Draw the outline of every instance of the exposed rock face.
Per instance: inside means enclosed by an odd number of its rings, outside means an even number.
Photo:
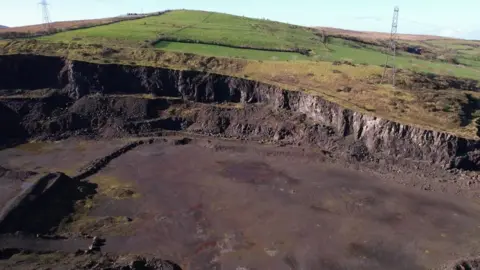
[[[28,187],[21,191],[19,195],[12,200],[0,210],[0,233],[12,233],[16,231],[20,231],[34,233],[48,233],[51,228],[57,226],[62,219],[71,212],[77,201],[81,200],[94,193],[95,188],[93,184],[78,181],[71,178],[62,173],[49,173],[39,177]],[[43,211],[43,209],[49,209],[49,211]]]
[[[291,143],[302,141],[323,145],[331,144],[340,138],[348,139],[352,143],[364,145],[369,152],[379,158],[392,159],[407,159],[441,166],[473,170],[480,170],[480,145],[478,141],[469,140],[441,132],[426,130],[355,112],[323,99],[303,92],[290,91],[266,84],[244,79],[192,71],[180,71],[161,68],[95,64],[52,57],[23,55],[0,56],[0,89],[40,89],[44,88],[63,89],[65,96],[52,96],[36,101],[21,99],[11,99],[0,102],[0,110],[10,117],[0,122],[0,136],[14,136],[5,132],[34,137],[41,131],[53,134],[67,130],[75,135],[74,131],[91,132],[127,132],[134,133],[151,131],[156,128],[176,130],[187,130],[192,132],[259,139],[286,140]],[[179,103],[199,106],[192,115],[184,112],[193,106],[183,108],[183,114],[165,117],[165,110]],[[200,105],[223,102],[244,104],[244,109]],[[141,98],[137,94],[151,94],[158,97],[173,97],[179,100]],[[10,131],[7,126],[15,127]]]

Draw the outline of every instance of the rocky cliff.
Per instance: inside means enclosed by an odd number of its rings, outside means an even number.
[[[56,89],[56,93],[42,98],[5,97],[0,103],[0,109],[5,116],[0,122],[0,138],[11,138],[15,136],[37,136],[41,133],[72,135],[83,133],[120,132],[136,133],[147,132],[157,129],[185,130],[191,132],[252,139],[284,141],[290,143],[311,143],[330,149],[353,149],[353,155],[359,157],[371,156],[377,159],[402,160],[411,160],[428,166],[432,164],[448,168],[458,168],[472,170],[480,170],[480,143],[440,132],[422,129],[359,113],[307,93],[291,91],[255,81],[193,71],[180,71],[161,68],[118,65],[103,65],[52,57],[28,55],[0,55],[0,89],[5,93],[20,92],[24,94],[31,90],[46,89]]]

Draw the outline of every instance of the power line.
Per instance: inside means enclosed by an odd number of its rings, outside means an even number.
[[[387,53],[382,80],[382,84],[384,80],[386,75],[388,65],[390,60],[390,56],[392,56],[392,62],[391,60],[392,70],[392,84],[395,88],[396,61],[396,48],[398,36],[397,34],[398,24],[399,12],[399,8],[398,6],[394,8],[394,13],[392,21],[391,33],[389,43],[389,50]]]
[[[50,32],[51,28],[51,24],[50,17],[49,13],[47,0],[41,0],[41,2],[39,3],[42,7],[43,24],[44,24],[45,31]]]

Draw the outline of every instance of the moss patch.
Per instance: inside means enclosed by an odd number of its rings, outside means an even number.
[[[23,264],[40,265],[54,265],[58,262],[65,258],[65,254],[60,252],[47,253],[43,254],[35,253],[22,252],[14,255],[8,260],[12,264]],[[34,269],[36,268],[31,268]]]
[[[100,173],[90,178],[90,182],[94,183],[98,185],[98,189],[97,190],[98,194],[103,195],[109,198],[114,199],[130,199],[139,198],[140,194],[135,191],[134,184],[124,180],[109,175],[105,175]]]
[[[71,222],[68,226],[68,232],[73,233],[93,234],[110,235],[124,235],[133,231],[131,226],[134,221],[124,216],[110,216],[102,217],[86,216],[81,217]]]
[[[52,150],[51,144],[47,142],[30,142],[28,143],[16,146],[15,148],[23,151],[28,152],[32,154],[40,154],[48,152]]]

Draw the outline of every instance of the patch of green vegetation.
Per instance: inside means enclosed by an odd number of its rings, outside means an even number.
[[[379,49],[372,46],[366,46],[358,48],[349,45],[352,41],[346,42],[343,40],[334,38],[329,46],[331,52],[323,53],[318,52],[316,59],[328,61],[348,60],[356,64],[365,63],[372,65],[376,65],[380,66],[385,64],[386,55],[382,53]],[[428,72],[445,75],[450,75],[458,77],[471,78],[477,79],[480,75],[480,68],[477,69],[477,64],[468,67],[455,65],[448,63],[437,61],[430,61],[417,58],[409,54],[404,54],[396,57],[396,67],[400,69],[405,69],[420,72]]]
[[[231,45],[264,48],[291,49],[306,45],[313,46],[319,45],[319,38],[308,28],[272,21],[255,19],[218,13],[198,11],[177,10],[158,16],[154,16],[136,20],[127,21],[85,29],[64,32],[40,38],[41,40],[61,42],[77,41],[83,43],[105,43],[118,42],[128,44],[139,44],[153,41],[162,36],[181,39],[200,40],[204,42],[220,42]]]
[[[134,188],[132,183],[129,183],[112,176],[97,174],[89,180],[98,185],[98,190],[97,188],[98,193],[107,197],[111,199],[132,199],[140,197],[140,194],[136,192]]]
[[[471,67],[480,68],[480,57],[476,56],[469,56],[467,59],[467,57],[463,55],[459,57],[458,58],[458,62],[463,65],[469,66]]]
[[[480,118],[480,110],[475,110],[472,114],[472,118]]]
[[[133,220],[124,216],[95,216],[91,215],[91,211],[100,204],[104,203],[105,197],[108,200],[124,199],[138,197],[137,193],[128,194],[126,197],[116,192],[118,188],[118,181],[111,178],[107,179],[103,177],[101,181],[98,177],[97,180],[103,183],[97,189],[97,194],[80,201],[76,202],[74,213],[62,220],[58,231],[61,233],[80,233],[91,234],[114,235],[124,235],[130,233],[132,229]],[[114,183],[113,184],[112,188],[105,187],[106,185]]]
[[[425,41],[421,44],[425,47],[428,47],[429,50],[438,55],[440,55],[440,57],[445,56],[449,57],[453,59],[459,64],[464,66],[471,67],[478,69],[480,68],[480,42],[472,40],[445,39],[439,39],[437,40],[433,40]]]
[[[113,236],[114,235],[125,235],[131,232],[133,228],[131,226],[134,221],[124,216],[108,216],[104,217],[94,216],[84,216],[81,218],[79,218],[70,223],[67,228],[67,231],[71,233],[76,233],[97,234]]]
[[[203,55],[237,58],[264,60],[278,60],[282,61],[297,60],[307,60],[311,58],[301,54],[290,52],[278,52],[249,49],[232,48],[224,46],[189,43],[181,42],[172,42],[162,41],[156,45],[156,47],[165,50],[180,52],[186,52]]]
[[[32,265],[36,264],[40,266],[50,265],[54,265],[65,257],[65,254],[60,252],[40,253],[23,252],[13,255],[9,260],[9,262],[13,264],[30,264]]]
[[[308,60],[313,61],[330,61],[347,60],[356,64],[381,65],[385,64],[385,48],[364,43],[336,38],[327,38],[328,44],[324,45],[320,33],[312,29],[273,21],[249,18],[219,13],[198,11],[176,10],[157,16],[120,22],[108,25],[64,32],[39,38],[39,40],[50,42],[66,42],[70,44],[102,44],[108,46],[115,44],[121,47],[148,48],[155,50],[151,44],[155,41],[162,38],[170,41],[161,41],[155,45],[156,49],[219,57],[240,58],[259,60],[298,61]],[[477,52],[479,44],[469,41],[457,41],[445,39],[425,42],[413,41],[401,41],[406,44],[425,47],[434,52],[438,56],[430,60],[399,50],[396,62],[397,68],[421,72],[432,72],[438,74],[477,79],[480,75],[480,62],[471,58],[472,52]],[[308,56],[296,53],[282,52],[282,53],[250,49],[241,49],[222,46],[226,45],[253,48],[275,49],[279,50],[306,49],[311,50],[312,54]],[[445,62],[449,59],[456,59],[462,66]],[[107,63],[118,63],[119,59],[106,59],[102,57]],[[128,62],[142,65],[142,60],[133,59]],[[214,44],[218,45],[204,45],[196,42]]]
[[[40,154],[46,152],[50,150],[50,146],[49,143],[45,142],[31,142],[23,144],[22,144],[15,147],[17,149],[28,152],[34,154]]]
[[[443,109],[441,109],[445,112],[451,112],[452,110],[452,109],[451,105],[444,105]]]

